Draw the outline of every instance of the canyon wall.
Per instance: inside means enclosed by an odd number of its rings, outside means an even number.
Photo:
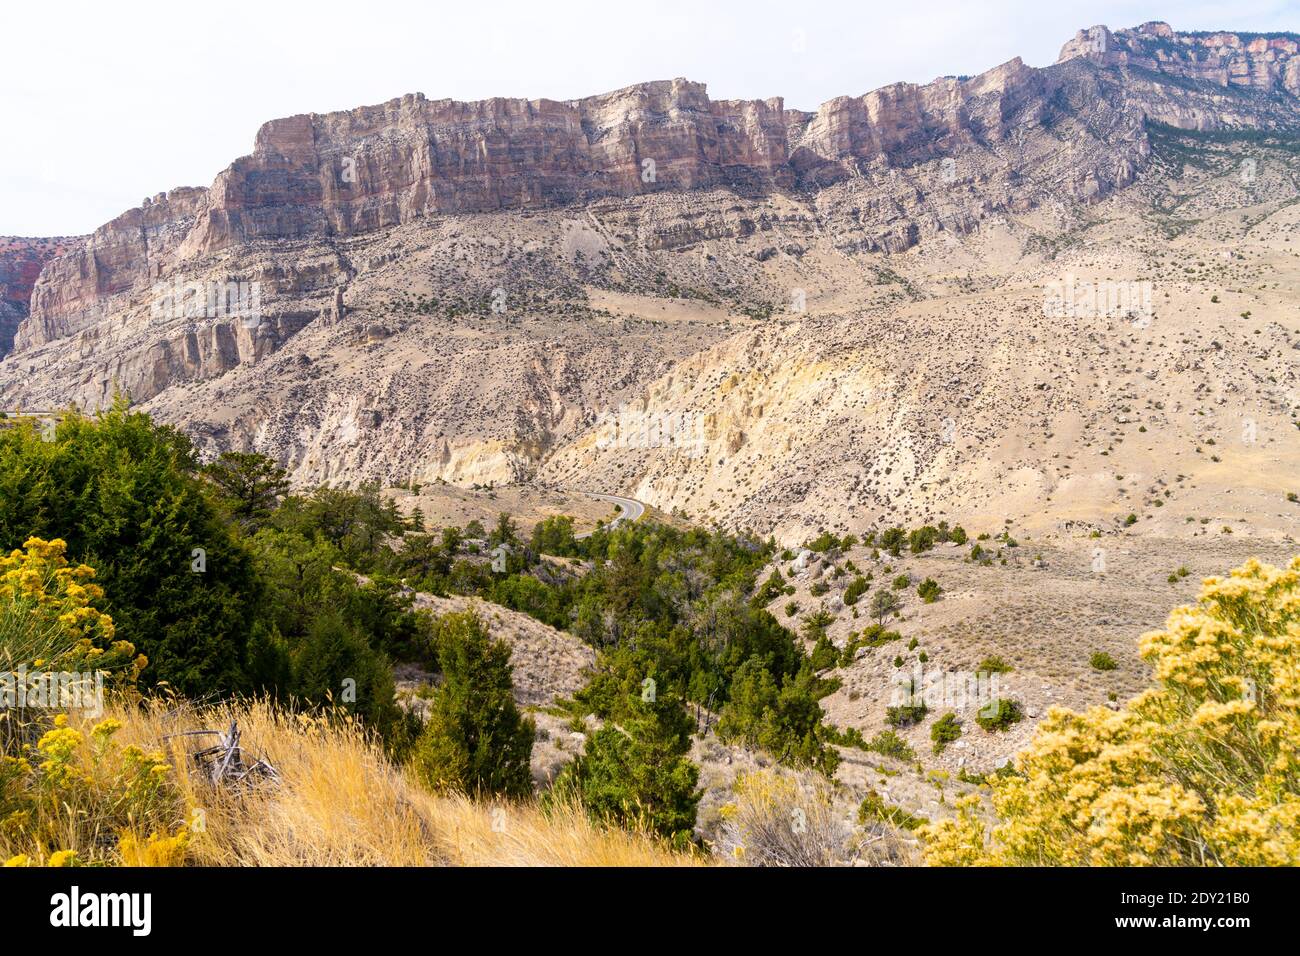
[[[273,120],[258,131],[252,154],[237,160],[207,188],[180,188],[155,197],[95,231],[81,248],[51,263],[34,287],[29,317],[16,332],[15,349],[20,352],[92,327],[111,315],[117,293],[144,289],[192,261],[238,244],[354,236],[432,215],[548,207],[597,198],[719,186],[760,191],[824,187],[881,168],[890,169],[959,156],[971,148],[1013,147],[1060,120],[1063,109],[1106,112],[1111,155],[1081,162],[1075,181],[1058,184],[1068,196],[1085,199],[1126,183],[1146,152],[1141,123],[1147,119],[1195,128],[1294,125],[1300,78],[1297,38],[1230,34],[1177,34],[1164,24],[1148,24],[1131,31],[1083,30],[1066,45],[1056,66],[1035,70],[1017,59],[973,78],[941,78],[925,85],[898,83],[859,97],[838,97],[811,113],[786,109],[782,100],[713,101],[702,84],[681,79],[647,83],[575,101],[496,99],[466,103],[411,94],[376,106]],[[917,230],[903,226],[881,248],[907,246]],[[1014,170],[1017,156],[1001,157]]]
[[[1058,63],[1083,56],[1105,65],[1139,68],[1178,78],[1271,94],[1300,94],[1300,38],[1293,34],[1203,33],[1178,33],[1164,22],[1151,22],[1133,29],[1113,32],[1102,26],[1082,30],[1063,47]]]

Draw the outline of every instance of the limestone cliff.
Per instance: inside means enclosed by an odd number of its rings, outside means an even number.
[[[33,288],[45,264],[57,257],[74,249],[84,241],[84,237],[55,237],[35,238],[0,236],[0,359],[13,348],[15,334],[21,321],[27,316]]]

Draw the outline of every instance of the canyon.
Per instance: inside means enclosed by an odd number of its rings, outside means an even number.
[[[1129,507],[1107,482],[1079,476],[1113,470],[1115,434],[1158,403],[1163,419],[1128,471],[1149,481],[1147,499],[1175,483],[1210,417],[1221,430],[1255,422],[1271,461],[1236,463],[1281,486],[1292,463],[1295,322],[1291,317],[1295,185],[1291,155],[1300,124],[1300,38],[1290,34],[1184,33],[1157,22],[1130,30],[1082,29],[1045,68],[1013,60],[974,77],[947,77],[837,98],[806,112],[781,100],[711,100],[703,84],[675,78],[572,101],[496,99],[466,104],[412,93],[376,106],[273,120],[211,185],[160,192],[82,239],[8,240],[0,253],[0,408],[106,407],[118,393],[191,434],[205,454],[254,449],[280,460],[297,484],[536,483],[630,494],[662,509],[797,539],[814,529],[938,514],[1037,516],[1051,527],[1112,521]],[[1145,283],[1156,301],[1150,330],[1115,315],[1049,317],[1043,290],[1068,281]],[[603,423],[627,409],[652,421],[692,422],[699,448],[603,441]],[[1223,507],[1224,469],[1208,469],[1186,507]],[[1292,519],[1263,504],[1257,506],[1272,529]],[[1152,520],[1168,531],[1174,508]]]

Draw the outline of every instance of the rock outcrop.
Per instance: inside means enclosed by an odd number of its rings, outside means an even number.
[[[15,334],[21,322],[28,314],[32,291],[43,267],[52,260],[79,247],[85,237],[56,237],[37,238],[0,236],[0,359],[13,348]]]
[[[1248,89],[1267,94],[1300,95],[1300,36],[1289,33],[1267,34],[1225,32],[1207,33],[1178,33],[1165,22],[1148,22],[1134,29],[1112,32],[1102,25],[1079,31],[1062,49],[1058,63],[1082,57],[1104,65],[1147,70],[1167,76],[1233,88]]]

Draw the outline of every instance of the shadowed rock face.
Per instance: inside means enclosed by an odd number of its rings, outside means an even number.
[[[21,321],[27,316],[33,287],[44,266],[53,259],[76,248],[84,241],[84,237],[52,237],[46,238],[0,237],[0,359],[13,348],[15,334]]]

